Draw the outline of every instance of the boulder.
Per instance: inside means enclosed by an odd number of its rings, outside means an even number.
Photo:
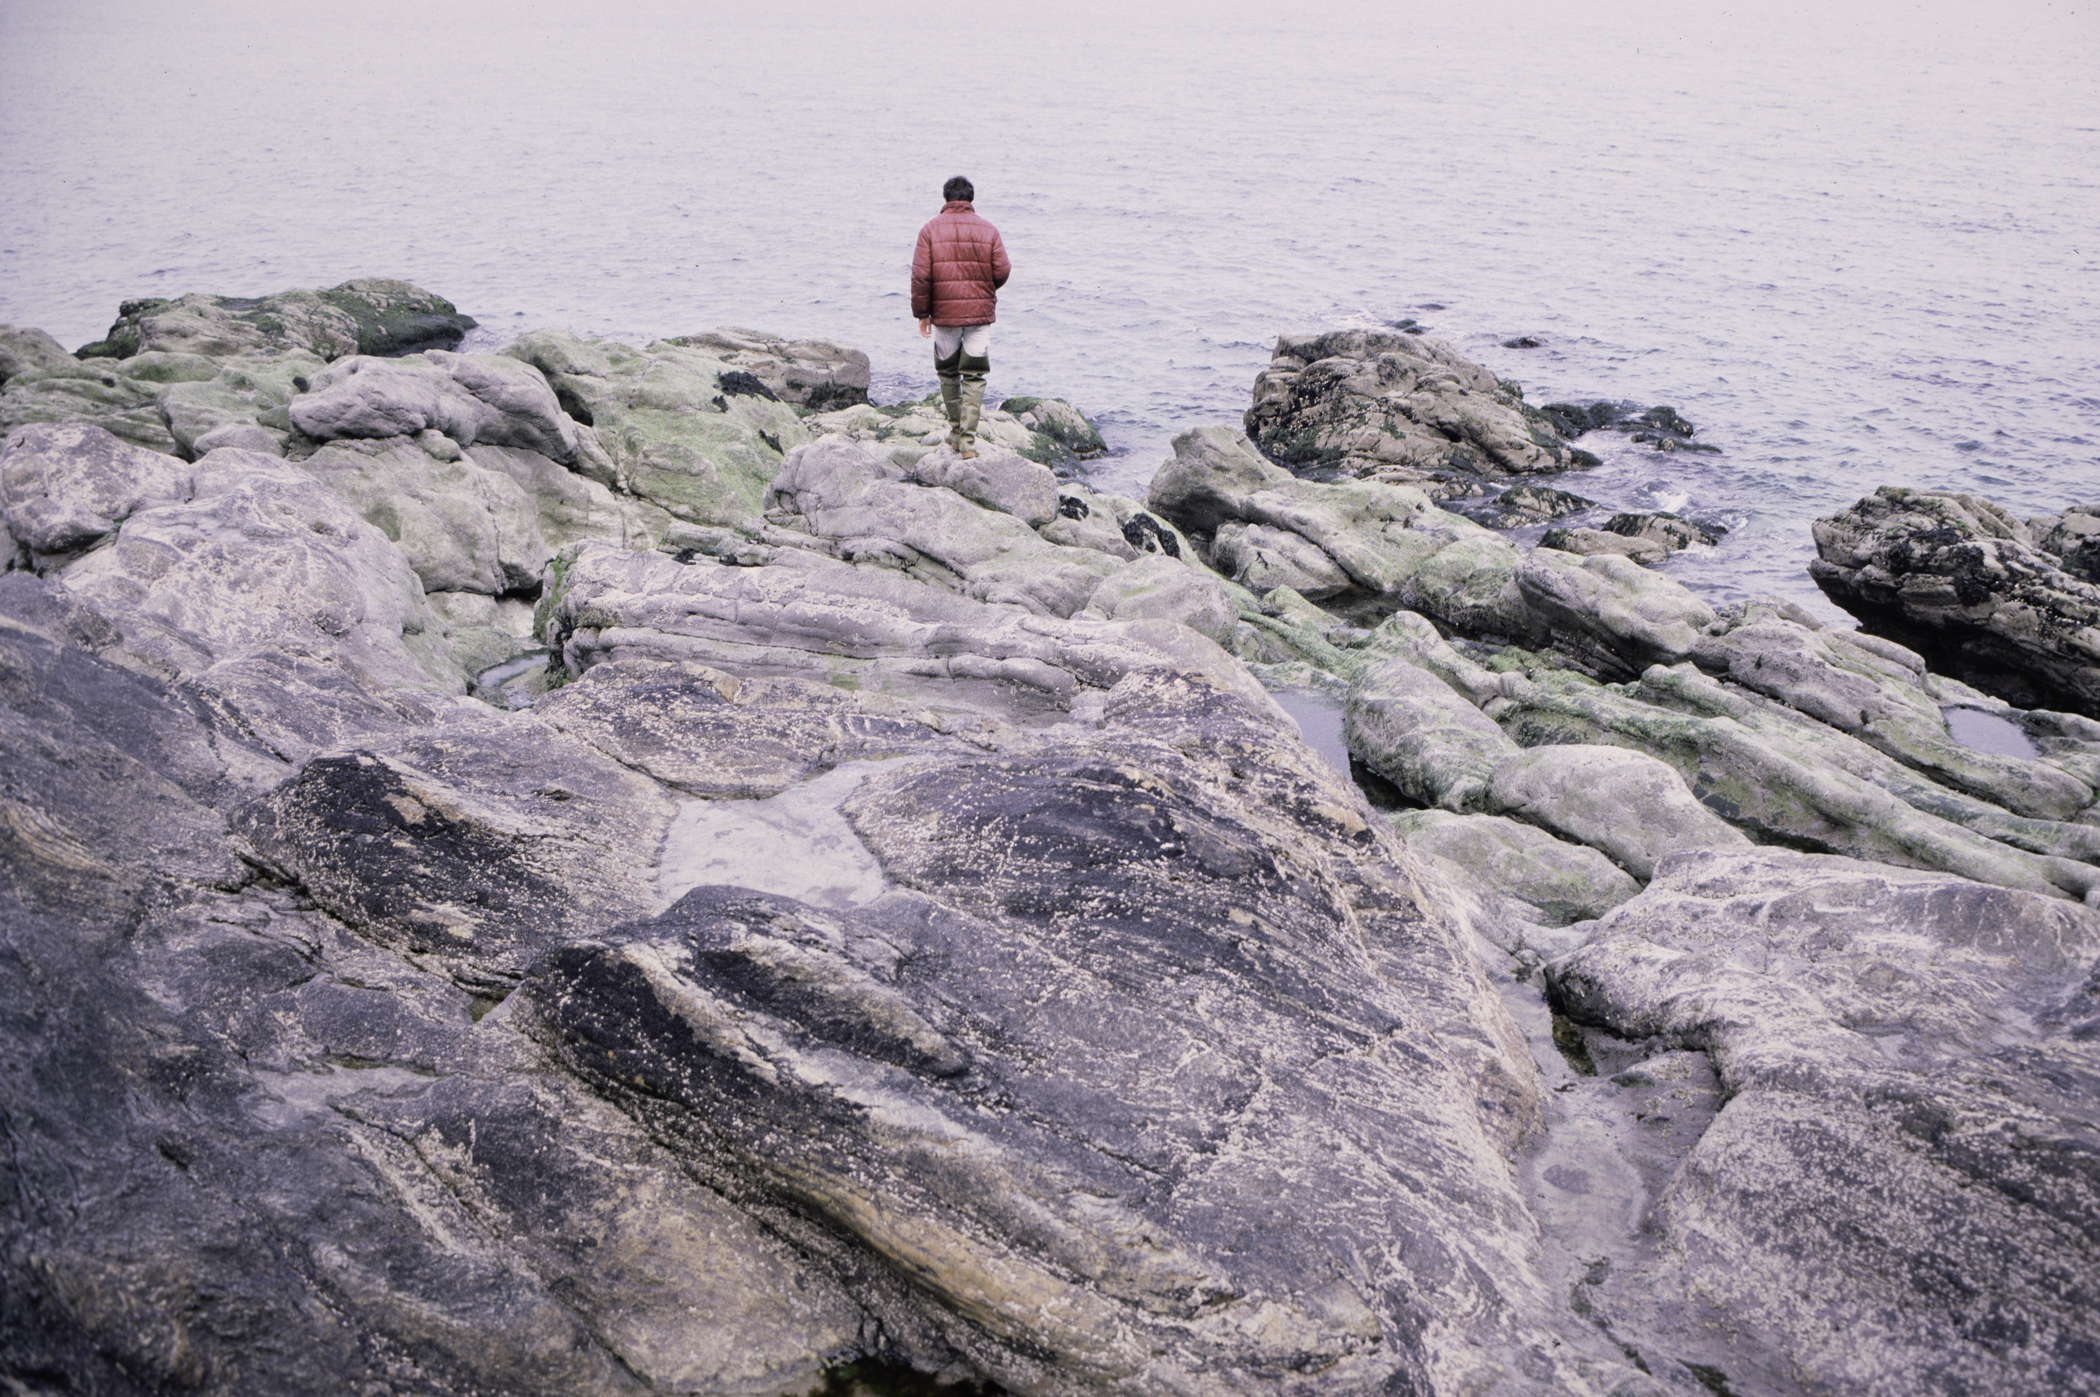
[[[1488,800],[1489,784],[1499,764],[1518,753],[1517,745],[1490,719],[1436,675],[1403,659],[1388,659],[1364,669],[1349,691],[1344,720],[1344,739],[1352,756],[1392,783],[1411,800],[1457,812],[1482,809]]]
[[[239,427],[269,437],[273,454],[283,454],[294,427],[288,408],[294,398],[310,390],[328,366],[324,358],[303,349],[276,353],[249,353],[218,359],[201,359],[215,370],[208,377],[172,384],[159,393],[158,405],[179,452],[193,459],[220,445],[245,445],[253,436],[236,439],[217,435]],[[116,363],[125,370],[152,355],[142,354]]]
[[[168,350],[214,356],[299,349],[331,361],[349,354],[388,355],[455,346],[477,322],[459,313],[452,303],[403,281],[363,277],[322,291],[295,290],[257,298],[239,298],[193,293],[173,300],[148,298],[124,302],[106,338],[75,351],[83,359],[126,359],[144,352]]]
[[[978,428],[978,448],[994,453],[1013,454],[1066,475],[1075,464],[1103,453],[1107,448],[1080,410],[1061,399],[1015,398],[1001,406],[984,408]],[[907,469],[921,457],[940,448],[952,431],[937,393],[924,399],[877,407],[868,404],[822,412],[807,420],[812,435],[842,434],[864,444],[893,463]]]
[[[465,456],[482,469],[508,475],[532,502],[540,537],[549,549],[559,551],[581,541],[601,542],[628,549],[652,548],[663,542],[677,521],[668,511],[646,500],[612,490],[599,481],[574,472],[544,454],[529,449],[478,444],[466,449]]]
[[[0,443],[0,517],[16,541],[35,555],[58,561],[100,542],[135,512],[153,505],[183,502],[190,495],[192,468],[179,459],[129,444],[97,426],[78,424],[38,424],[14,428]]]
[[[399,547],[428,592],[468,591],[491,595],[536,590],[552,551],[539,531],[536,501],[510,474],[486,468],[465,454],[453,439],[427,427],[413,436],[370,440],[347,438],[326,445],[299,464]]]
[[[1464,510],[1468,516],[1487,527],[1500,530],[1515,529],[1544,523],[1597,507],[1594,502],[1569,492],[1540,485],[1520,484],[1505,489],[1484,505],[1475,505]]]
[[[1371,481],[1320,482],[1297,480],[1268,463],[1237,433],[1214,427],[1186,432],[1175,440],[1175,455],[1154,477],[1148,498],[1151,508],[1190,534],[1209,539],[1212,558],[1232,580],[1260,593],[1284,585],[1304,596],[1366,597],[1428,613],[1471,632],[1530,638],[1539,625],[1516,588],[1519,556],[1507,542],[1466,518],[1433,507],[1421,490]]]
[[[1412,851],[1441,858],[1457,865],[1515,903],[1534,920],[1550,927],[1596,918],[1641,892],[1641,885],[1597,849],[1560,839],[1540,828],[1501,816],[1427,810],[1397,812],[1388,819]]]
[[[1556,1005],[1635,1057],[1687,1046],[1713,1063],[1723,1104],[1642,1213],[1654,1246],[1626,1247],[1592,1270],[1583,1298],[1594,1320],[1635,1351],[1679,1330],[1688,1296],[1726,1350],[1707,1364],[1730,1391],[2070,1392],[2089,1386],[2093,1369],[2093,1219],[2100,1216],[2092,1114],[2100,912],[1952,877],[1777,850],[1678,854],[1664,860],[1647,892],[1608,913],[1581,948],[1547,969]],[[1681,1115],[1667,1083],[1633,1065],[1625,1070],[1635,1111]]]
[[[1626,538],[1643,540],[1669,551],[1678,551],[1695,546],[1715,546],[1728,530],[1711,522],[1690,520],[1668,512],[1618,513],[1600,527],[1603,531]]]
[[[2071,541],[2084,536],[2054,520],[2038,532],[1990,502],[1974,496],[1883,486],[1848,510],[1815,522],[1816,556],[1810,574],[1831,599],[1860,618],[1864,627],[1919,652],[1933,668],[2021,706],[2057,707],[2100,718],[2100,585],[2077,573],[2086,555]],[[2043,538],[2074,551],[2072,560],[2039,546]]]
[[[28,424],[83,424],[97,426],[134,445],[166,454],[180,454],[181,448],[158,404],[168,387],[154,380],[132,378],[121,366],[99,361],[85,364],[71,360],[48,368],[28,368],[11,376],[0,393],[0,433]]]
[[[1750,843],[1740,832],[1703,807],[1674,768],[1653,756],[1619,747],[1572,744],[1539,747],[1506,757],[1492,769],[1485,800],[1490,812],[1508,814],[1605,853],[1639,879],[1652,879],[1658,860],[1680,850],[1747,848]]]
[[[1095,425],[1078,409],[1065,400],[1053,398],[1013,397],[999,403],[999,412],[1010,415],[1035,438],[1023,453],[1045,465],[1067,460],[1086,461],[1106,454],[1108,448]]]
[[[1246,433],[1268,457],[1300,472],[1312,469],[1337,470],[1366,479],[1420,485],[1439,497],[1481,493],[1483,480],[1597,464],[1594,456],[1567,446],[1548,417],[1525,404],[1521,394],[1440,341],[1385,331],[1353,330],[1279,337],[1270,365],[1257,377],[1245,422]]]
[[[122,522],[113,541],[68,564],[57,576],[66,590],[108,619],[128,652],[167,676],[194,675],[222,661],[266,650],[337,657],[381,685],[459,689],[459,679],[424,669],[406,642],[429,623],[421,586],[400,550],[307,472],[274,456],[221,449],[195,464],[189,498],[136,509]]]
[[[1629,537],[1599,529],[1579,528],[1552,528],[1541,537],[1538,547],[1583,556],[1607,554],[1625,557],[1643,566],[1652,566],[1666,559],[1670,550],[1659,542],[1643,537]]]
[[[463,448],[481,443],[534,449],[566,463],[577,454],[576,424],[563,412],[542,375],[516,360],[498,355],[465,355],[431,351],[410,358],[388,359],[358,355],[334,363],[312,381],[312,391],[296,398],[290,405],[291,420],[303,434],[318,441],[409,436],[427,430],[439,432]]]
[[[751,370],[735,368],[719,348],[662,340],[640,349],[615,341],[588,341],[564,332],[540,331],[523,336],[503,352],[541,370],[564,412],[579,425],[577,469],[616,491],[638,497],[680,519],[706,525],[753,526],[760,521],[765,489],[779,470],[785,453],[811,439],[795,409],[771,392],[731,392]]]
[[[0,387],[4,387],[8,380],[24,372],[43,371],[66,366],[71,357],[57,341],[40,329],[0,325]]]
[[[967,460],[945,443],[911,463],[906,477],[922,484],[944,486],[977,505],[1014,516],[1035,528],[1057,518],[1058,481],[1052,471],[1019,455],[992,449]]]
[[[842,557],[867,566],[895,570],[983,601],[1010,603],[1044,615],[1066,617],[1083,608],[1102,580],[1124,565],[1116,555],[1050,543],[1013,514],[981,508],[954,490],[912,482],[898,468],[841,434],[792,450],[765,495],[768,521],[836,542]],[[957,462],[953,466],[981,486],[991,477],[971,470],[981,462]],[[1027,477],[1014,483],[1030,492],[1049,482]],[[1013,477],[1022,469],[1049,473],[1012,456]]]

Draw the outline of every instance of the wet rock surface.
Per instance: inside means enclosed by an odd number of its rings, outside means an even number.
[[[1717,608],[1630,557],[1523,547],[1438,503],[1554,466],[1517,394],[1417,336],[1304,337],[1256,395],[1336,383],[1307,413],[1395,415],[1305,478],[1226,426],[1187,432],[1141,501],[1074,479],[1092,428],[1057,399],[1009,400],[974,463],[938,449],[923,404],[866,405],[851,350],[737,330],[636,347],[541,332],[498,357],[261,343],[196,306],[136,318],[185,342],[68,366],[17,332],[0,465],[0,873],[1,1375],[28,1392],[812,1393],[874,1369],[1022,1393],[2061,1393],[2095,1384],[2092,1044],[2100,1033],[2100,720],[1995,698],[1899,640],[1831,628],[1780,601]],[[2091,513],[2030,521],[1884,491],[1891,512],[1963,511],[2031,612],[2090,583]],[[1536,526],[1590,506],[1533,479],[1487,506]],[[1625,515],[1600,537],[1705,547],[1691,521]],[[1447,454],[1425,465],[1394,444],[1435,423]]]

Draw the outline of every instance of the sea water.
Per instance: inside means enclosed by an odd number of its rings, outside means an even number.
[[[1886,483],[1973,490],[2027,514],[2100,498],[2100,12],[2090,0],[1834,5],[1308,1],[1298,4],[607,3],[243,0],[215,4],[0,2],[0,321],[44,327],[70,347],[101,336],[123,298],[201,291],[248,295],[390,274],[440,292],[483,321],[470,349],[546,325],[637,339],[737,324],[865,348],[882,402],[925,393],[933,379],[905,299],[910,244],[951,173],[971,175],[1015,262],[995,333],[991,393],[1065,396],[1098,419],[1113,450],[1096,483],[1139,494],[1181,430],[1238,419],[1278,332],[1416,320],[1541,401],[1605,398],[1676,407],[1720,455],[1665,454],[1592,434],[1605,466],[1558,482],[1611,508],[1666,508],[1730,525],[1722,545],[1673,559],[1670,571],[1715,601],[1778,592],[1836,618],[1805,575],[1811,521]]]

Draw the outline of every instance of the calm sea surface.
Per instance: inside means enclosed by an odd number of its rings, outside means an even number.
[[[1181,429],[1237,418],[1277,332],[1414,317],[1541,401],[1599,397],[1675,405],[1724,455],[1699,458],[1615,447],[1597,473],[1559,482],[1614,507],[1673,507],[1736,525],[1721,548],[1670,567],[1715,600],[1777,591],[1831,614],[1806,578],[1810,521],[1885,482],[1971,489],[2029,513],[2100,499],[2100,13],[2094,0],[1862,5],[1300,3],[1296,5],[539,4],[0,0],[0,321],[45,327],[70,347],[102,335],[122,298],[200,291],[250,295],[368,275],[399,275],[445,295],[484,322],[472,348],[544,325],[638,338],[737,324],[841,340],[871,353],[880,401],[932,386],[904,295],[910,243],[949,173],[969,173],[1015,258],[994,341],[992,393],[1064,395],[1098,418],[1117,453],[1096,472],[1106,485],[1140,492]]]

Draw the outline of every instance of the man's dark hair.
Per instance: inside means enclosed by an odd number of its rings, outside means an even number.
[[[974,187],[968,178],[958,175],[947,180],[943,188],[944,201],[954,202],[959,201],[968,202],[974,200]]]

